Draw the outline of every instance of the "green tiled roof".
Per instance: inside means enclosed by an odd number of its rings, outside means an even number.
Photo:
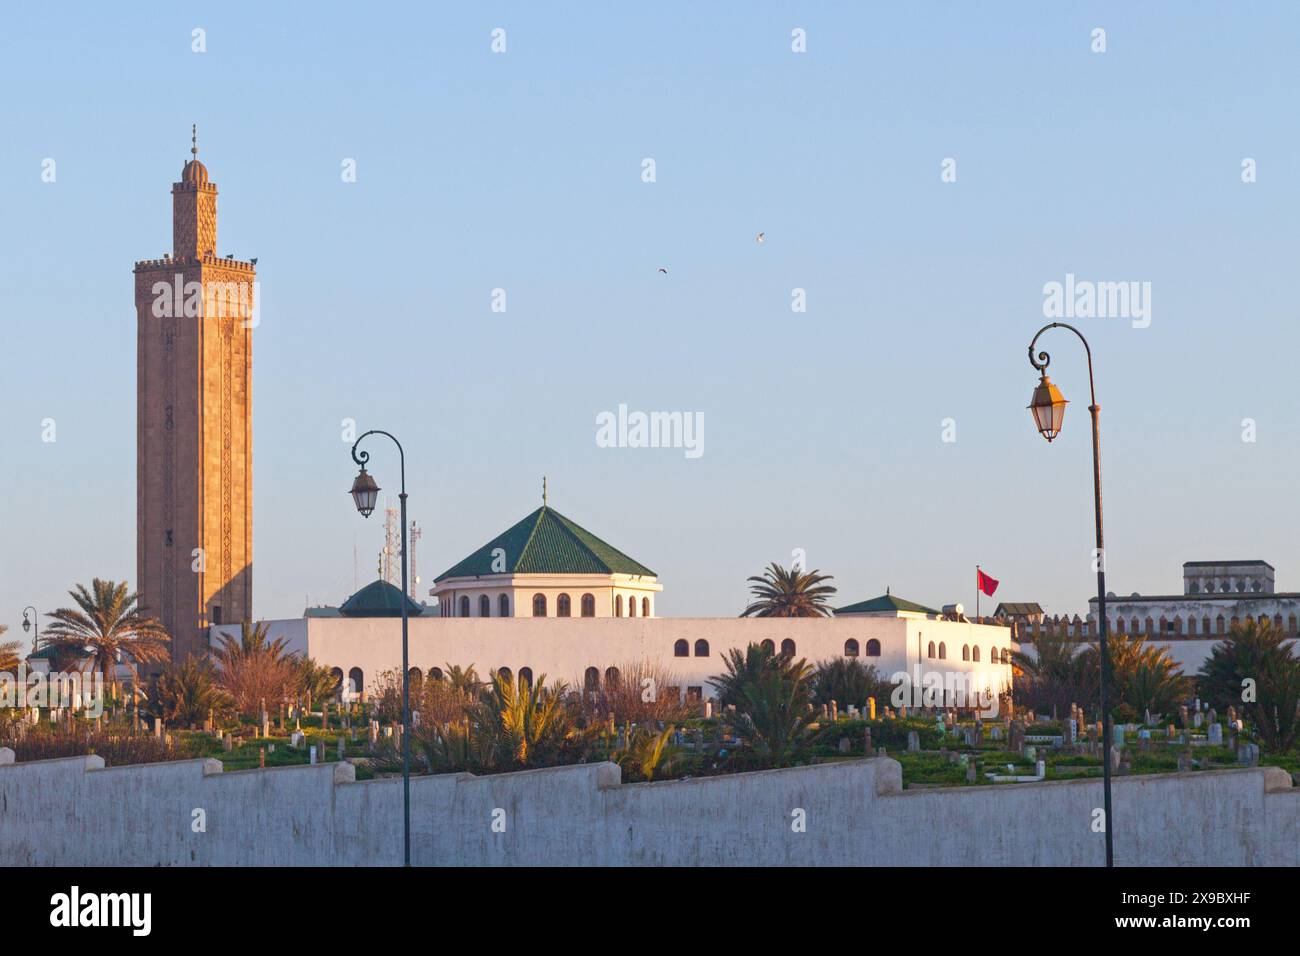
[[[424,608],[413,601],[394,585],[382,580],[376,580],[358,591],[346,600],[338,610],[339,615],[346,617],[401,617],[401,601],[406,600],[408,616],[416,616],[422,613]]]
[[[835,614],[904,612],[921,613],[939,615],[941,612],[925,606],[888,594],[836,609]]]
[[[655,573],[549,507],[544,505],[437,577],[435,582],[450,578],[485,576],[499,574],[624,574],[654,577]],[[494,554],[499,548],[502,559],[494,570]]]

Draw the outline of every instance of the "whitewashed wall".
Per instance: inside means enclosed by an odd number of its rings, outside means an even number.
[[[998,691],[1009,681],[1010,665],[990,663],[995,647],[1000,657],[1011,645],[1009,628],[950,621],[883,617],[844,617],[831,619],[629,618],[446,618],[423,615],[410,619],[410,664],[425,673],[432,667],[474,665],[482,677],[504,665],[517,675],[523,667],[579,687],[586,668],[624,667],[642,661],[654,661],[675,676],[681,688],[702,687],[709,696],[708,679],[724,671],[722,657],[728,649],[770,639],[779,650],[784,639],[794,640],[796,656],[818,661],[843,655],[846,640],[858,640],[863,663],[875,665],[885,678],[898,671],[912,672],[919,659],[924,669],[975,675]],[[401,667],[401,624],[398,618],[310,618],[268,622],[270,636],[288,636],[291,646],[327,666],[361,670],[367,687],[380,672]],[[946,645],[946,660],[926,657],[930,641]],[[980,663],[962,660],[962,646],[980,646]],[[864,656],[868,640],[880,640],[882,655],[878,658]],[[673,656],[676,641],[687,640],[690,657]],[[708,640],[708,656],[695,655],[696,640]]]
[[[412,779],[412,858],[417,865],[894,866],[1096,866],[1103,861],[1102,837],[1091,830],[1094,809],[1101,804],[1101,782],[1083,781],[903,791],[899,763],[883,758],[685,781],[622,785],[618,767],[605,763],[492,776],[450,775]],[[222,773],[215,759],[102,770],[100,757],[83,757],[0,767],[0,866],[287,866],[400,865],[402,790],[400,779],[349,782],[349,764]],[[1114,781],[1115,857],[1119,866],[1300,866],[1300,793],[1278,767],[1119,778]],[[195,810],[204,811],[205,832],[194,832]],[[504,832],[493,832],[493,818],[504,821]],[[801,816],[804,833],[791,826]]]

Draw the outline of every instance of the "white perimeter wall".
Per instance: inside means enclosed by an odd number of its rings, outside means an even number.
[[[1086,781],[902,791],[899,763],[884,758],[676,782],[621,785],[618,767],[605,763],[492,776],[450,775],[412,779],[412,858],[417,865],[608,865],[1091,866],[1103,862],[1102,836],[1091,832],[1092,811],[1101,804],[1101,782]],[[401,861],[401,778],[349,783],[351,766],[342,764],[222,773],[215,759],[104,769],[99,757],[81,757],[0,767],[0,865],[271,866],[398,865]],[[1114,780],[1115,855],[1118,866],[1300,865],[1300,795],[1280,768],[1257,768],[1121,778]],[[194,833],[191,824],[197,807],[206,811],[206,832]],[[793,811],[804,811],[807,832],[792,832]],[[504,810],[505,833],[492,832],[493,813]]]

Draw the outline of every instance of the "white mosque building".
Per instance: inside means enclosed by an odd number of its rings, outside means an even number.
[[[755,643],[814,662],[842,656],[860,658],[887,678],[896,673],[936,672],[1000,692],[1010,687],[1011,628],[977,623],[887,594],[843,607],[829,618],[679,618],[657,616],[657,600],[663,589],[656,573],[545,504],[439,575],[430,593],[437,606],[419,604],[385,581],[372,581],[337,607],[309,607],[301,618],[267,621],[270,638],[284,637],[289,648],[335,670],[351,695],[361,697],[379,674],[401,667],[401,601],[407,602],[410,666],[422,676],[440,677],[447,666],[473,667],[482,675],[498,672],[531,680],[542,676],[578,687],[646,662],[671,675],[682,697],[704,699],[713,695],[709,679],[725,671],[721,657],[729,650]],[[239,635],[237,624],[210,628],[213,643],[219,634]]]

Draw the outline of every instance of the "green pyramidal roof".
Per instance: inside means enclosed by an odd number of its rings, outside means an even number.
[[[551,508],[544,505],[437,577],[435,582],[450,578],[511,574],[625,574],[656,577],[654,572],[608,544]]]
[[[939,615],[941,612],[895,596],[888,594],[836,609],[836,614],[906,612],[921,613]]]

